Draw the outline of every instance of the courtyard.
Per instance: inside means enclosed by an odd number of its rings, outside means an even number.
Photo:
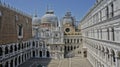
[[[33,58],[27,61],[18,67],[42,67],[39,65],[42,65],[44,67],[92,67],[92,66],[86,58],[83,58],[79,56],[71,58],[59,59],[48,59],[44,58],[46,59],[43,58],[39,59],[41,58],[37,59],[39,58]]]

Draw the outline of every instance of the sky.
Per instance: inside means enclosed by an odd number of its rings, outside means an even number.
[[[42,17],[45,13],[47,9],[47,6],[49,6],[49,9],[53,9],[55,13],[55,14],[58,18],[62,18],[68,10],[69,11],[73,14],[71,15],[76,17],[74,18],[78,19],[76,20],[79,21],[84,17],[91,7],[95,4],[95,0],[0,0],[0,1],[4,3],[5,1],[5,3],[10,5],[11,6],[16,8],[22,11],[31,15],[34,15],[36,12],[38,15],[38,16]]]

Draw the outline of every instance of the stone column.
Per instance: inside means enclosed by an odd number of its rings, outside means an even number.
[[[112,54],[109,54],[110,66],[112,65]]]
[[[3,65],[3,67],[5,67],[5,62],[1,65]]]
[[[107,58],[107,52],[105,50],[105,60],[106,64],[107,62],[108,58],[107,60],[108,56]]]
[[[8,67],[10,67],[10,61],[8,61]]]
[[[116,56],[115,59],[115,67],[120,67],[120,57]]]
[[[5,47],[3,47],[2,51],[3,49],[3,54],[2,58],[5,58]]]
[[[15,67],[15,58],[13,58],[13,67]]]
[[[20,65],[19,64],[19,56],[17,56],[17,65],[16,66]]]

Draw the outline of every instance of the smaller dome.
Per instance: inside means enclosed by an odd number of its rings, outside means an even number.
[[[69,23],[70,24],[74,23],[72,22],[74,21],[70,18],[64,18],[63,20],[63,24]]]
[[[33,17],[32,22],[33,25],[37,25],[41,23],[41,19],[38,17]]]

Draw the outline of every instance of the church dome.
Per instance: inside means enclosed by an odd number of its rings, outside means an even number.
[[[41,23],[41,21],[40,17],[33,17],[32,19],[32,23],[33,25],[37,25]]]
[[[57,23],[58,21],[57,16],[55,15],[53,10],[48,10],[45,15],[41,18],[41,23]]]

